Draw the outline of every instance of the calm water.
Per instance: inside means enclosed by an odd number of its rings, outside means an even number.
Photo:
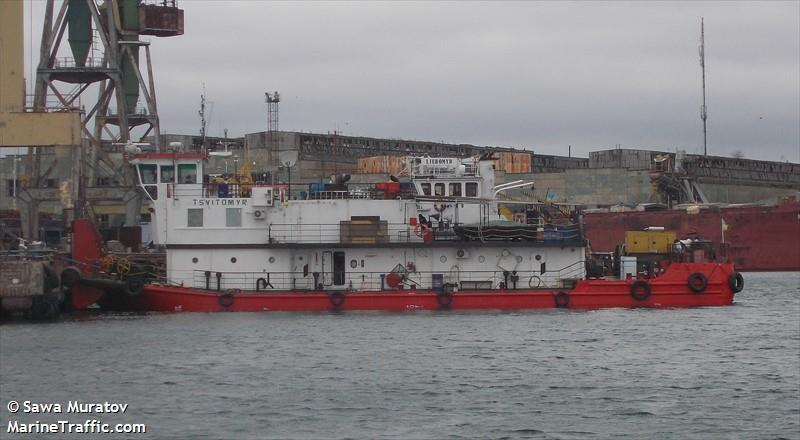
[[[70,400],[129,403],[126,414],[88,416],[110,423],[147,423],[148,434],[107,436],[97,438],[436,438],[530,438],[553,439],[612,438],[685,438],[800,439],[800,273],[746,274],[747,285],[733,307],[674,310],[541,311],[513,313],[483,313],[197,314],[74,317],[52,324],[7,323],[0,326],[0,438],[62,438],[54,435],[9,435],[6,431],[9,419],[24,422],[65,420],[81,424],[87,415],[9,414],[8,400],[66,404]]]

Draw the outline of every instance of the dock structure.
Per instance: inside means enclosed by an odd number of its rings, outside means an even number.
[[[456,156],[467,157],[494,151],[499,159],[495,165],[498,183],[522,179],[535,182],[533,188],[522,188],[508,192],[514,197],[580,204],[591,208],[650,203],[673,205],[684,203],[762,203],[797,195],[800,191],[800,164],[713,156],[656,150],[614,148],[591,152],[588,158],[538,154],[530,149],[494,147],[424,141],[286,131],[271,132],[265,131],[232,138],[206,137],[204,142],[198,135],[163,134],[163,143],[184,151],[202,151],[227,150],[232,154],[210,157],[206,168],[209,174],[221,175],[234,174],[240,167],[247,143],[253,182],[286,183],[291,175],[293,193],[298,197],[311,183],[328,182],[333,174],[352,174],[351,184],[367,184],[383,180],[398,171],[400,155]],[[25,180],[1,179],[0,193],[11,196],[16,191],[17,197],[0,197],[0,210],[8,219],[20,199],[36,196],[41,215],[36,239],[58,240],[63,225],[58,222],[64,206],[64,184],[71,170],[70,161],[63,160],[61,149],[42,150],[41,165],[52,172],[34,191]],[[105,229],[133,226],[126,218],[125,202],[132,188],[115,174],[100,170],[93,180],[87,182],[85,194],[98,224]],[[11,155],[0,159],[0,171],[5,176],[28,176],[30,164],[24,158]],[[112,162],[124,162],[125,147],[108,143],[103,147]],[[287,152],[295,152],[299,158],[289,171],[279,157]],[[12,219],[3,222],[7,233],[20,234]],[[143,207],[139,217],[146,220],[149,214]]]
[[[0,255],[0,320],[6,313],[15,313],[24,314],[28,318],[36,320],[43,320],[52,319],[58,316],[64,296],[60,288],[59,280],[48,254],[25,253],[16,255]]]
[[[685,203],[748,203],[763,202],[780,197],[793,196],[800,192],[800,164],[692,154],[673,150],[611,148],[591,152],[588,158],[539,154],[530,146],[509,148],[412,140],[282,131],[277,134],[279,141],[276,145],[268,142],[268,132],[246,134],[245,138],[256,164],[253,169],[263,170],[263,176],[285,181],[288,171],[279,165],[278,155],[287,150],[297,151],[299,159],[291,171],[298,192],[306,183],[327,181],[333,173],[351,173],[355,182],[369,182],[384,179],[398,168],[398,158],[404,155],[456,156],[461,157],[476,156],[492,151],[498,159],[495,166],[499,183],[519,179],[535,181],[534,188],[516,190],[518,196],[601,207],[620,204],[659,203],[670,205]],[[223,172],[224,162],[211,161],[210,168]]]

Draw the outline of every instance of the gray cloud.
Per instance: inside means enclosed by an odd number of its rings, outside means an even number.
[[[623,3],[473,2],[371,2],[325,3],[184,0],[186,35],[152,40],[162,127],[171,132],[191,133],[199,130],[197,111],[202,82],[214,107],[210,132],[218,136],[226,126],[234,136],[266,129],[264,91],[281,91],[281,128],[320,132],[342,130],[349,134],[523,147],[547,154],[565,154],[569,144],[577,155],[615,145],[697,151],[702,149],[700,70],[698,56],[700,16],[706,19],[710,153],[724,155],[740,149],[747,157],[800,161],[800,2],[627,2]]]

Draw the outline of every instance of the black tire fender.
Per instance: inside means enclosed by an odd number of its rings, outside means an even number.
[[[744,279],[740,272],[734,272],[729,275],[728,280],[728,284],[731,290],[735,293],[741,292],[744,287]]]
[[[342,306],[345,302],[345,295],[343,292],[335,291],[336,292],[332,292],[329,296],[329,300],[332,306],[333,306],[337,308]]]
[[[82,278],[81,272],[77,268],[73,267],[67,267],[61,271],[60,278],[61,284],[65,287],[70,288],[74,286],[79,283]]]
[[[54,269],[48,264],[44,264],[43,267],[45,276],[44,283],[44,291],[47,293],[51,292],[54,289],[58,289],[60,286],[60,280],[58,275]]]
[[[554,295],[555,308],[569,308],[570,297],[568,293],[560,291]]]
[[[226,291],[218,296],[218,302],[220,306],[227,308],[234,304],[235,300],[234,292],[230,291]]]
[[[699,272],[695,272],[690,274],[687,280],[687,285],[689,289],[695,293],[702,293],[707,288],[708,284],[708,278],[703,274]]]
[[[452,303],[453,299],[453,292],[445,291],[437,294],[436,299],[440,307],[445,308],[449,307]]]
[[[52,321],[59,317],[59,307],[56,299],[48,296],[39,296],[34,298],[30,311],[32,319],[38,321]]]
[[[135,297],[142,293],[144,289],[145,285],[145,281],[140,277],[129,277],[125,282],[125,293],[130,296]]]
[[[646,281],[642,280],[638,280],[633,282],[630,286],[629,292],[632,298],[638,301],[644,301],[650,297],[651,293],[651,288],[650,284]]]

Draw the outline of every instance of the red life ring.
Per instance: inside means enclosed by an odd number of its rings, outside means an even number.
[[[386,282],[389,287],[394,288],[398,288],[401,284],[403,280],[403,276],[402,275],[395,272],[392,272],[386,275]]]

